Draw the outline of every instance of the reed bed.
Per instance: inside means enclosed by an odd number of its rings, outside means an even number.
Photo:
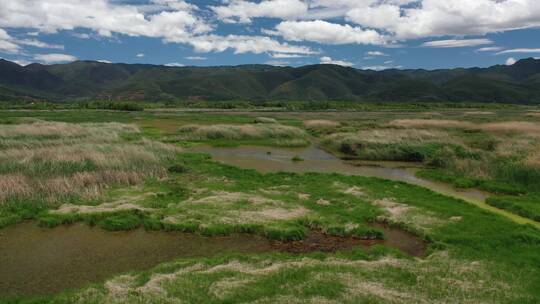
[[[331,129],[336,128],[340,126],[340,123],[335,121],[327,120],[306,120],[308,121],[304,121],[304,126],[308,129],[316,129],[314,130],[321,129]]]
[[[161,178],[167,175],[166,164],[174,160],[178,149],[168,145],[143,139],[138,142],[130,143],[122,139],[122,134],[139,133],[138,127],[114,123],[92,124],[75,124],[37,121],[33,123],[17,125],[0,125],[0,139],[2,143],[0,150],[0,206],[16,210],[21,205],[33,204],[49,208],[57,206],[64,202],[79,199],[95,199],[102,195],[104,190],[114,185],[135,185],[148,178]]]
[[[240,140],[267,139],[282,139],[303,138],[307,135],[304,130],[294,127],[275,124],[258,124],[236,125],[230,125],[218,124],[216,125],[187,125],[180,128],[177,139],[190,140],[215,140],[219,139]]]
[[[400,119],[398,120],[394,120],[389,123],[389,125],[394,127],[411,128],[435,128],[450,129],[448,128],[461,129],[474,128],[476,125],[470,122],[454,120],[429,119]]]

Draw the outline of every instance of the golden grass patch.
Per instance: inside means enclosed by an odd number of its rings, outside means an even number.
[[[340,126],[340,123],[335,121],[327,120],[306,120],[308,121],[304,121],[304,126],[308,129],[331,129],[336,128]]]
[[[503,133],[517,133],[521,135],[540,136],[540,124],[538,123],[518,121],[509,121],[505,122],[489,123],[479,126],[482,130],[490,132]]]
[[[476,125],[470,122],[454,120],[430,119],[401,119],[397,120],[394,120],[389,123],[390,126],[408,128],[452,128],[461,129],[474,128]]]

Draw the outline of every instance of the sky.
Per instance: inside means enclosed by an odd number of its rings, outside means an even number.
[[[409,69],[419,68],[430,69],[466,67],[484,67],[500,64],[512,64],[521,58],[540,57],[540,0],[0,0],[0,57],[24,65],[35,62],[46,64],[64,63],[79,60],[92,60],[117,63],[142,63],[175,66],[208,66],[254,64],[268,64],[282,66],[299,66],[311,64],[336,64],[363,69],[381,70],[390,68]]]

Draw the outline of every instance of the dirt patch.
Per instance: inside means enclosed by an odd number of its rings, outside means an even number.
[[[317,200],[316,204],[320,205],[325,206],[331,205],[331,202],[325,199],[321,198]]]
[[[298,199],[303,200],[309,200],[311,196],[308,194],[302,193],[298,193]]]
[[[398,203],[392,198],[383,198],[383,199],[372,201],[373,204],[380,207],[385,211],[386,215],[380,216],[378,220],[397,224],[404,224],[415,229],[416,230],[426,232],[431,229],[447,223],[449,221],[438,218],[435,214],[404,204]]]
[[[402,216],[411,209],[411,207],[407,205],[397,203],[391,198],[382,198],[384,199],[372,201],[374,202],[372,203],[377,206],[382,207],[390,216],[394,218],[398,218]]]
[[[155,195],[152,193],[146,193],[148,194],[137,196],[133,196],[125,197],[117,201],[108,203],[104,203],[96,206],[85,205],[81,205],[65,204],[59,208],[55,210],[51,210],[50,213],[55,214],[67,214],[76,213],[80,214],[103,213],[110,213],[122,211],[139,210],[137,211],[151,212],[156,210],[152,208],[146,208],[138,205],[134,203],[140,201],[148,196]]]
[[[361,197],[365,197],[366,195],[362,190],[360,187],[354,186],[349,188],[344,191],[343,192],[343,193],[352,195],[358,198]]]

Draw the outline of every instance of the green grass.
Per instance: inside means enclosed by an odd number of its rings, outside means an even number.
[[[283,173],[263,174],[214,162],[204,154],[174,153],[174,157],[162,157],[154,164],[167,174],[157,178],[145,178],[133,185],[111,184],[97,197],[84,199],[77,195],[67,196],[53,204],[42,199],[13,199],[11,203],[0,206],[0,228],[27,219],[36,219],[45,228],[82,221],[112,231],[142,228],[154,231],[181,231],[219,237],[233,233],[252,233],[278,240],[304,239],[309,229],[319,229],[331,235],[384,238],[384,234],[371,226],[370,222],[385,221],[414,232],[429,241],[429,257],[421,261],[386,247],[377,246],[371,249],[331,254],[316,253],[304,255],[270,253],[266,254],[219,256],[212,258],[183,259],[160,265],[150,270],[129,273],[133,281],[126,285],[117,285],[118,277],[82,289],[40,298],[2,299],[0,303],[159,303],[174,302],[197,303],[232,303],[243,302],[282,303],[335,301],[341,303],[415,303],[420,302],[520,303],[537,303],[540,298],[540,231],[535,227],[517,224],[506,218],[478,208],[463,201],[437,194],[427,189],[402,183],[368,177],[312,173],[301,174]],[[503,194],[487,202],[530,218],[538,216],[537,170],[510,162],[493,163],[494,172],[490,179],[450,170],[443,154],[450,150],[451,156],[481,162],[485,153],[493,153],[490,141],[480,142],[481,135],[472,134],[462,150],[454,145],[423,144],[411,150],[385,147],[376,152],[391,155],[424,155],[424,160],[443,168],[419,171],[421,176],[465,188],[477,187]],[[24,122],[26,115],[48,120],[79,121],[112,121],[133,122],[146,127],[139,133],[123,133],[113,144],[140,146],[144,137],[162,139],[181,126],[199,121],[201,125],[222,124],[251,124],[260,114],[249,115],[196,113],[184,114],[167,113],[159,115],[147,112],[67,111],[63,112],[0,112],[0,120],[12,125]],[[93,172],[101,168],[97,162],[39,162],[32,166],[3,165],[3,172],[22,172],[40,177],[56,177],[64,173]],[[344,128],[374,127],[401,114],[389,113],[362,115],[346,113]],[[63,214],[48,211],[63,203],[100,209],[96,212]],[[51,150],[62,137],[49,138],[13,137],[8,144],[29,143],[40,145],[49,141]],[[393,216],[374,201],[389,201],[408,208],[405,215]],[[321,115],[304,113],[276,116],[279,123],[300,126],[299,117]],[[108,204],[120,204],[127,202],[146,210],[102,211]],[[160,283],[156,293],[144,288],[155,276],[169,274],[171,278]],[[147,168],[148,162],[136,161],[130,169]],[[109,286],[120,286],[121,293],[109,293]],[[214,144],[226,143],[227,138],[207,140]],[[151,145],[144,147],[155,154],[161,150]],[[252,141],[261,145],[265,139]],[[513,117],[511,112],[500,117]]]
[[[504,209],[517,214],[534,220],[540,222],[540,193],[533,192],[526,195],[518,196],[502,196],[492,197],[488,198],[486,202],[491,205],[498,208]]]
[[[454,185],[457,188],[467,189],[470,188],[478,188],[496,194],[506,194],[513,195],[525,193],[527,189],[522,186],[517,185],[506,182],[467,177],[462,173],[457,173],[442,169],[424,169],[419,171],[415,174],[419,177],[438,181]]]
[[[388,303],[395,301],[396,290],[412,298],[400,298],[401,302],[412,303],[419,299],[440,300],[453,300],[457,297],[477,302],[518,303],[535,303],[540,296],[540,271],[536,266],[540,261],[540,232],[535,228],[516,224],[505,218],[479,209],[462,201],[436,194],[429,190],[410,185],[373,178],[332,174],[303,174],[277,173],[264,175],[251,170],[244,170],[212,162],[200,154],[181,154],[181,160],[189,167],[189,171],[203,178],[192,182],[189,187],[213,187],[213,190],[244,191],[259,189],[291,185],[293,192],[310,194],[313,199],[323,196],[333,205],[319,205],[311,200],[301,204],[318,212],[319,217],[280,225],[271,224],[234,226],[208,224],[201,229],[195,218],[173,225],[165,225],[152,215],[145,216],[142,220],[136,215],[123,216],[111,215],[105,218],[113,229],[117,227],[124,229],[135,227],[141,223],[147,228],[196,232],[213,236],[225,235],[237,231],[260,233],[275,239],[298,239],[303,237],[307,227],[321,227],[330,233],[343,234],[341,223],[355,221],[360,223],[374,219],[379,213],[370,204],[338,190],[343,185],[361,187],[370,199],[397,198],[400,202],[442,219],[460,216],[460,221],[445,220],[441,225],[432,226],[426,233],[432,241],[430,248],[431,257],[422,262],[398,256],[394,264],[373,268],[369,265],[394,254],[392,250],[375,248],[368,252],[362,250],[346,253],[299,256],[285,254],[241,255],[203,259],[179,260],[145,272],[132,273],[134,283],[125,295],[111,295],[101,286],[40,299],[45,302],[68,303],[76,299],[83,303],[101,302],[107,297],[114,296],[119,302],[142,303],[180,300],[190,303],[216,303],[247,302],[264,299],[273,302],[308,301],[315,298],[332,299],[347,303],[367,302]],[[154,276],[161,274],[174,274],[173,279],[164,281],[161,285],[167,292],[163,296],[134,290],[138,287],[145,286]],[[384,298],[365,290],[360,293],[350,293],[363,285],[359,282],[368,282],[382,291],[389,291],[390,298]],[[238,285],[228,285],[221,294],[221,282],[238,282]],[[194,175],[177,174],[174,179],[193,179]],[[213,182],[213,176],[228,181],[226,185]],[[467,289],[454,287],[457,281],[467,285]],[[490,289],[479,281],[485,281],[499,289]],[[101,225],[105,219],[97,219],[96,224]],[[181,272],[195,265],[192,271]],[[286,194],[274,194],[285,199]]]

